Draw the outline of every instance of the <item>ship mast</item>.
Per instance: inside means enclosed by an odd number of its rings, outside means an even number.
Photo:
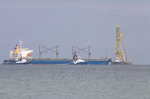
[[[115,60],[119,60],[121,63],[121,60],[124,64],[126,61],[126,59],[124,51],[123,53],[122,39],[122,33],[120,31],[120,26],[118,25],[116,25],[116,43],[115,56]]]
[[[22,49],[22,41],[21,40],[19,41],[20,45],[20,49]]]
[[[20,44],[19,49],[19,57],[23,57],[21,56],[22,46],[22,41],[20,39],[19,44]]]

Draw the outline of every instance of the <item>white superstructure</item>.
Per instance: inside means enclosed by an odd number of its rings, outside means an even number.
[[[10,52],[10,58],[13,59],[17,60],[20,59],[31,59],[31,53],[34,51],[29,49],[30,48],[22,48],[22,41],[20,41],[20,46],[19,48],[17,44],[15,48],[15,49],[11,51]]]

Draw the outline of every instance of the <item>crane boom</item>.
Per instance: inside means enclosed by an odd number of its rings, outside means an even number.
[[[116,25],[116,43],[115,56],[115,61],[121,62],[125,63],[126,61],[126,56],[123,50],[122,41],[122,33],[120,31],[120,26],[118,25]]]

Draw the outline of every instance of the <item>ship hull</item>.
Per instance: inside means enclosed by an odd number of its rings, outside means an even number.
[[[29,63],[32,64],[70,64],[72,62],[68,60],[60,60],[62,61],[58,60],[33,60]]]
[[[55,65],[59,64],[57,65],[62,64],[71,64],[72,63],[72,59],[34,59],[29,61],[28,61],[24,63],[16,63],[16,60],[5,60],[4,59],[3,64],[38,64],[36,65],[40,64],[38,65],[43,64],[43,65],[46,64],[55,64],[53,65],[57,64]],[[111,59],[104,60],[98,59],[93,59],[89,60],[85,60],[86,62],[86,64],[93,65],[109,65],[111,63]]]
[[[22,63],[17,63],[17,61],[15,60],[4,60],[3,63],[5,65],[15,65],[19,64],[17,65],[24,64],[30,64],[31,61],[29,61]]]
[[[57,60],[53,59],[46,60],[42,59],[34,59],[29,63],[32,64],[71,64],[72,63],[72,59],[55,59]],[[102,60],[100,59],[92,59],[90,60],[91,59],[85,60],[87,62],[82,64],[96,65],[109,65],[111,63],[111,59]]]
[[[111,65],[132,65],[132,63],[130,62],[112,62]]]

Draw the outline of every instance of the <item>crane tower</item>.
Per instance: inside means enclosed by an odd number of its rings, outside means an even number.
[[[116,25],[116,43],[115,56],[115,62],[121,62],[125,63],[126,61],[126,56],[124,52],[123,51],[122,37],[122,33],[120,31],[120,26],[118,25]]]

